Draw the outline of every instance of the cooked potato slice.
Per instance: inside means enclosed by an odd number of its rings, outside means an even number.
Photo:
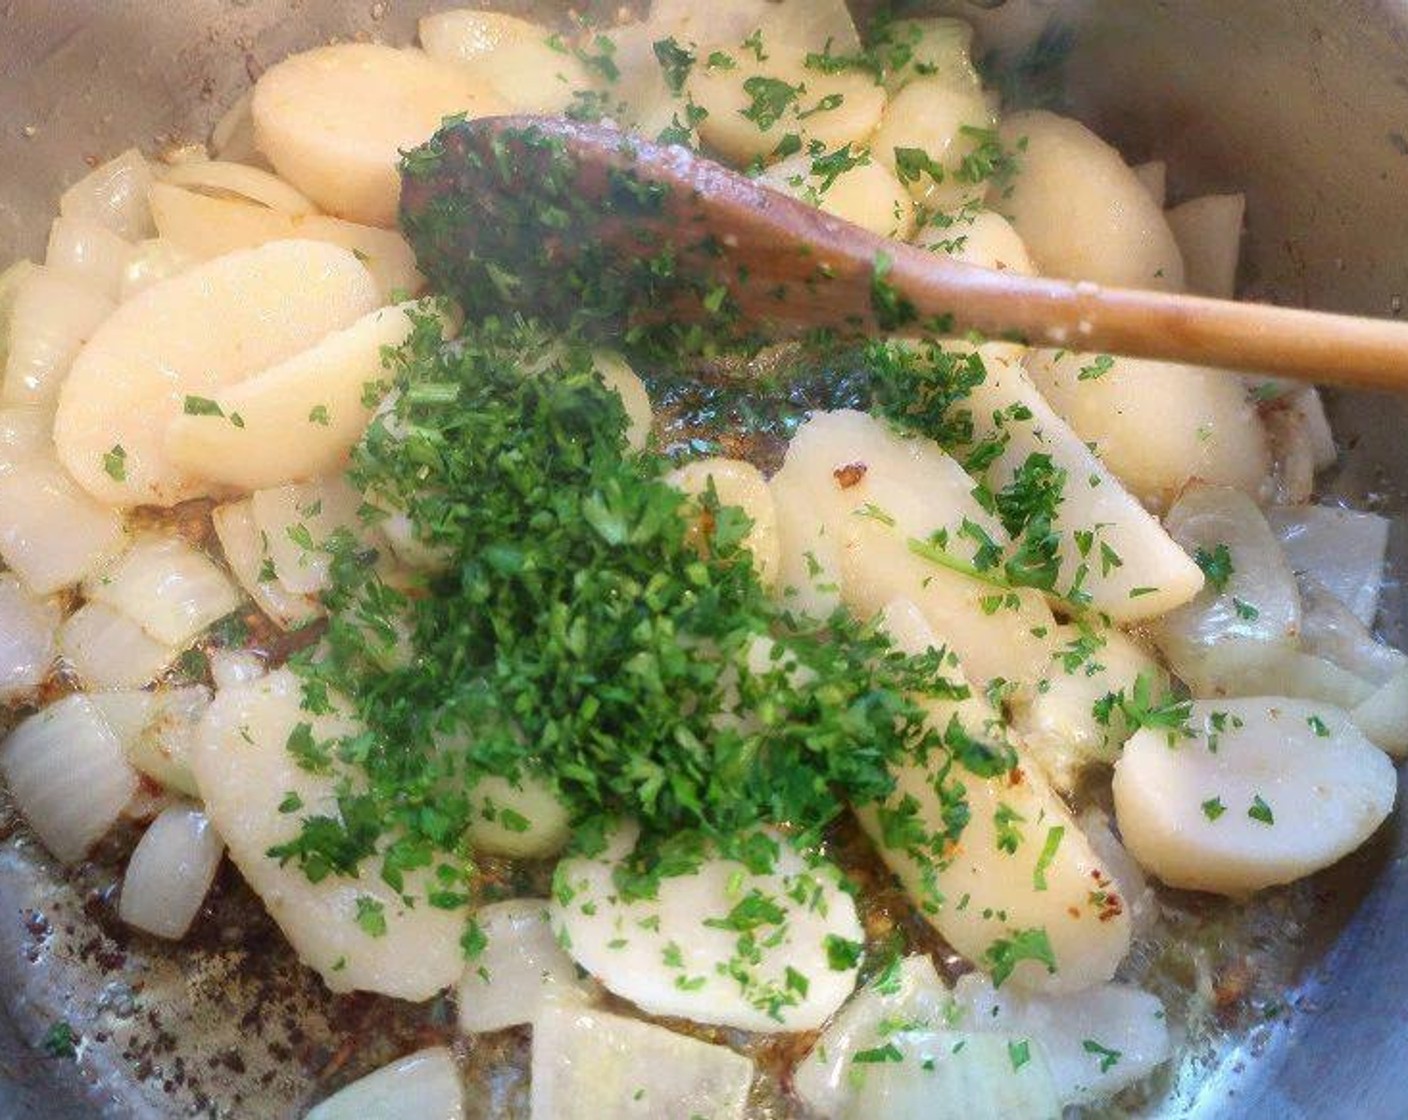
[[[1004,120],[999,131],[1004,147],[1019,152],[1014,180],[990,191],[989,205],[1011,218],[1042,274],[1109,285],[1175,291],[1184,288],[1184,264],[1168,222],[1139,179],[1114,149],[1077,121],[1040,111],[1018,113]]]
[[[857,157],[862,161],[834,176],[816,170],[817,162],[811,155],[803,153],[789,157],[774,165],[757,179],[760,184],[790,195],[876,234],[902,240],[909,236],[914,220],[914,208],[907,190],[890,169],[867,154]]]
[[[555,874],[553,922],[569,955],[610,990],[651,1013],[763,1032],[813,1029],[826,1020],[853,990],[859,961],[845,962],[827,947],[863,939],[854,905],[833,865],[809,862],[780,838],[772,872],[756,873],[738,861],[705,855],[696,873],[661,876],[656,897],[626,900],[612,878],[635,847],[637,827],[628,823],[615,830],[600,856],[564,858]],[[747,929],[754,935],[757,957],[739,955],[739,935]],[[804,983],[786,983],[792,974],[804,978]]]
[[[787,135],[798,137],[804,145],[815,140],[831,151],[847,144],[863,144],[879,124],[885,101],[884,90],[863,74],[847,71],[829,74],[806,67],[806,51],[789,47],[768,47],[766,61],[759,61],[752,52],[730,43],[701,50],[701,60],[692,70],[685,86],[689,97],[709,114],[699,125],[702,140],[726,158],[741,165],[755,159],[770,161]],[[717,49],[732,65],[709,65],[708,56]]]
[[[829,49],[836,54],[847,54],[859,50],[861,43],[846,0],[725,0],[705,6],[694,0],[652,0],[647,24],[656,38],[671,36],[700,43],[713,42],[734,47],[755,32],[760,32],[768,54],[774,46],[819,52]]]
[[[1190,722],[1195,737],[1170,739],[1169,732],[1143,729],[1129,741],[1115,771],[1114,792],[1118,825],[1128,849],[1143,867],[1171,886],[1235,895],[1293,881],[1336,862],[1365,842],[1391,812],[1397,791],[1396,771],[1388,757],[1360,734],[1343,711],[1315,703],[1274,697],[1194,702]]]
[[[619,396],[628,419],[626,442],[631,449],[638,452],[646,449],[653,425],[653,414],[648,393],[642,380],[619,354],[606,350],[598,350],[593,352],[593,363],[605,386]]]
[[[545,40],[548,32],[538,24],[520,17],[499,12],[475,9],[450,9],[430,14],[419,19],[418,29],[421,46],[433,60],[448,63],[467,63],[475,61],[503,47],[524,42]]]
[[[80,353],[60,395],[54,436],[61,462],[84,488],[104,502],[123,507],[144,504],[169,506],[211,491],[168,460],[165,448],[167,429],[177,417],[224,389],[311,346],[333,330],[347,326],[376,306],[379,298],[369,272],[348,251],[312,241],[286,241],[219,258],[152,287],[119,308]],[[122,447],[121,469],[112,468],[112,448]]]
[[[349,775],[314,773],[300,766],[287,745],[296,728],[307,724],[316,742],[355,733],[357,724],[343,714],[313,715],[302,707],[302,683],[288,670],[279,670],[256,681],[220,691],[204,718],[190,762],[212,823],[228,845],[229,855],[303,960],[336,993],[363,989],[410,1000],[425,1000],[457,981],[464,967],[460,944],[464,915],[427,905],[424,895],[436,880],[422,871],[405,874],[405,891],[395,891],[381,879],[378,857],[365,860],[355,876],[330,875],[315,884],[296,863],[281,864],[268,850],[296,838],[304,818],[321,814],[338,820],[338,783]],[[374,937],[359,924],[358,915],[377,910],[385,921],[385,933]],[[291,793],[300,798],[303,807],[295,813],[279,812],[279,806]]]
[[[928,922],[963,956],[985,970],[1010,972],[1010,983],[1018,988],[1054,992],[1076,991],[1110,979],[1130,947],[1131,926],[1120,885],[1094,851],[1060,798],[1047,784],[1035,762],[1017,746],[1018,765],[1012,772],[985,779],[958,767],[942,781],[935,768],[910,763],[896,771],[897,788],[882,806],[862,807],[857,814],[882,858],[901,880]],[[918,850],[893,842],[893,833],[914,822],[927,837],[942,837],[949,817],[942,793],[951,793],[954,781],[962,782],[969,818],[958,840],[937,859],[924,843]],[[971,734],[1001,734],[1001,720],[978,692],[961,701],[928,701],[929,718],[935,729],[947,728],[954,719]],[[917,621],[912,605],[895,603],[884,613],[887,630],[906,652],[917,653],[939,646],[939,636]],[[965,684],[961,667],[949,665],[944,676],[957,685]]]
[[[375,411],[376,399],[367,397],[367,388],[386,377],[383,349],[400,347],[412,330],[409,305],[379,309],[302,352],[212,397],[220,411],[176,417],[167,430],[165,455],[174,468],[211,484],[248,491],[306,480],[343,469],[352,448],[356,445]],[[244,423],[237,427],[227,418],[239,415]]]
[[[964,169],[964,159],[972,155],[981,141],[981,132],[994,128],[997,117],[980,89],[958,86],[940,79],[922,78],[907,84],[889,103],[871,145],[876,159],[894,171],[916,200],[931,209],[950,210],[982,197],[987,187]]]
[[[1266,485],[1271,463],[1266,433],[1237,376],[1201,367],[1123,358],[1113,360],[1093,354],[1067,351],[1033,351],[1026,362],[1035,384],[1054,409],[1096,453],[1114,475],[1142,501],[1154,509],[1166,508],[1190,480],[1238,488],[1256,497]]]
[[[1195,293],[1222,299],[1233,299],[1235,290],[1245,209],[1245,196],[1240,194],[1206,196],[1190,200],[1169,211],[1166,216],[1184,259],[1188,290]]]
[[[400,233],[320,215],[291,216],[241,201],[210,197],[164,184],[155,184],[151,191],[151,207],[163,241],[201,261],[278,240],[300,239],[323,241],[349,250],[371,271],[383,303],[420,293],[425,283],[417,270],[414,253]]]
[[[473,816],[465,834],[471,846],[487,853],[515,858],[543,858],[558,854],[570,838],[570,817],[568,809],[546,781],[530,773],[523,773],[516,784],[503,777],[492,776],[480,779],[467,793]]]
[[[308,596],[288,591],[271,570],[266,570],[266,562],[271,563],[266,545],[262,540],[253,516],[251,498],[221,505],[212,511],[212,522],[226,560],[233,574],[250,597],[273,622],[284,630],[296,629],[318,617],[323,612],[318,603]]]
[[[279,174],[330,214],[364,224],[389,228],[395,225],[400,194],[399,152],[427,141],[447,116],[463,112],[472,117],[503,113],[508,106],[489,86],[461,68],[435,61],[421,52],[365,43],[347,43],[313,49],[288,58],[267,70],[257,82],[251,107],[257,143]]]
[[[994,211],[964,209],[952,215],[937,213],[932,215],[915,237],[916,245],[966,263],[998,271],[1011,271],[1024,275],[1036,275],[1036,269],[1022,240],[1010,223]]]
[[[753,523],[742,543],[751,551],[760,579],[767,585],[774,581],[778,572],[780,550],[776,507],[772,493],[758,468],[745,461],[720,458],[709,458],[688,463],[669,474],[666,480],[689,496],[701,496],[712,485],[721,505],[739,507]]]

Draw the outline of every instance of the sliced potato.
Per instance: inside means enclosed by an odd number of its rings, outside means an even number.
[[[210,197],[165,184],[154,184],[151,193],[152,210],[163,239],[196,259],[204,260],[278,240],[302,239],[326,242],[350,250],[373,276],[383,303],[417,294],[424,288],[424,280],[417,270],[413,251],[401,233],[316,214],[293,216],[240,201]]]
[[[893,57],[903,59],[903,63],[886,74],[886,85],[892,94],[908,83],[918,78],[937,80],[960,89],[980,89],[982,84],[972,58],[973,26],[966,20],[948,17],[893,20],[880,33],[881,45],[894,46]]]
[[[291,56],[267,70],[256,83],[251,109],[258,146],[280,175],[331,214],[364,224],[389,228],[395,225],[400,194],[399,152],[427,141],[447,116],[463,112],[474,118],[506,112],[507,105],[486,85],[461,68],[434,61],[421,52],[365,43],[347,43],[322,47]]]
[[[1000,551],[1008,545],[1002,527],[973,497],[975,482],[932,441],[898,436],[885,422],[852,410],[813,414],[792,439],[781,471],[771,480],[777,505],[781,561],[779,582],[790,602],[802,610],[824,610],[839,597],[860,617],[870,617],[895,598],[912,599],[947,646],[963,658],[975,680],[985,683],[994,677],[1033,687],[1045,670],[1054,620],[1043,596],[1028,589],[1011,592],[920,554],[940,534],[947,542],[936,550],[960,567],[969,566],[990,539]]]
[[[1168,211],[1166,217],[1184,259],[1188,291],[1224,300],[1234,298],[1245,209],[1245,196],[1240,194],[1206,196],[1190,200]]]
[[[455,1056],[448,1047],[438,1046],[419,1051],[382,1067],[352,1083],[318,1104],[305,1114],[304,1120],[459,1120],[464,1118],[464,1092]]]
[[[1161,210],[1165,207],[1167,194],[1167,164],[1161,160],[1153,160],[1133,167],[1133,172],[1152,199]]]
[[[251,511],[257,531],[278,580],[288,591],[298,594],[315,594],[327,589],[332,556],[325,546],[337,531],[344,530],[361,539],[371,539],[374,535],[360,518],[361,496],[342,476],[330,476],[317,480],[257,491],[251,497]]]
[[[519,898],[484,906],[474,912],[473,920],[483,934],[484,948],[470,959],[456,991],[459,1029],[468,1032],[489,1032],[532,1023],[550,1001],[562,1005],[574,1002],[585,1007],[593,990],[590,983],[579,979],[575,965],[553,936],[550,921],[550,905],[547,899]]]
[[[79,355],[60,394],[54,437],[62,463],[85,489],[104,502],[121,507],[148,504],[167,506],[212,492],[170,462],[164,449],[167,429],[185,410],[206,407],[202,401],[312,345],[331,331],[347,326],[376,306],[379,298],[369,272],[346,250],[313,241],[284,241],[216,259],[144,291],[111,315]],[[112,469],[108,456],[114,447],[123,448],[121,470]]]
[[[1271,460],[1265,431],[1237,376],[1202,367],[1120,358],[1111,363],[1097,355],[1067,351],[1032,351],[1026,365],[1037,387],[1053,407],[1126,487],[1152,509],[1165,509],[1190,480],[1234,487],[1256,496],[1267,484]]]
[[[223,504],[212,511],[212,522],[227,563],[244,590],[273,622],[284,630],[297,629],[323,614],[320,604],[309,596],[288,591],[272,569],[272,561],[254,518],[251,498],[237,502]]]
[[[1065,474],[1052,526],[1059,536],[1057,591],[1088,596],[1089,606],[1121,624],[1158,616],[1191,600],[1203,586],[1203,575],[1192,559],[1051,408],[1004,345],[981,347],[988,376],[969,395],[976,439],[1001,441],[1003,447],[981,476],[992,492],[998,493],[1021,478],[1026,470],[1050,467]]]
[[[800,152],[773,165],[757,178],[758,183],[811,204],[825,212],[879,235],[902,240],[908,237],[914,222],[914,208],[907,190],[890,169],[867,155],[855,166],[833,177],[816,172],[814,157]]]
[[[285,668],[251,683],[222,690],[207,712],[190,762],[210,819],[228,845],[229,854],[303,960],[335,992],[365,990],[410,1000],[425,1000],[457,981],[464,967],[460,944],[464,915],[427,905],[424,895],[436,883],[432,874],[416,871],[405,874],[405,891],[395,891],[381,878],[378,858],[366,859],[355,876],[333,874],[314,884],[296,863],[281,864],[268,850],[296,838],[304,818],[321,814],[340,819],[337,798],[340,780],[356,780],[335,772],[315,774],[299,766],[287,743],[297,727],[307,724],[316,742],[355,733],[357,725],[343,714],[314,715],[302,708],[302,684]],[[370,911],[385,919],[385,932],[374,937],[357,919]],[[292,793],[300,799],[303,807],[292,815],[277,808]]]
[[[914,242],[917,246],[948,255],[958,261],[998,271],[1010,271],[1024,275],[1036,275],[1036,269],[1022,240],[1008,220],[991,210],[974,210],[966,208],[952,215],[936,213],[920,228]]]
[[[1390,759],[1359,733],[1342,710],[1314,703],[1268,697],[1194,702],[1191,723],[1196,737],[1171,741],[1167,733],[1143,729],[1129,741],[1115,771],[1114,792],[1118,824],[1127,847],[1143,867],[1171,886],[1236,895],[1292,881],[1331,865],[1361,845],[1389,815],[1395,800],[1398,779]]]
[[[973,154],[981,141],[980,134],[995,127],[997,117],[980,89],[955,85],[938,78],[921,78],[907,84],[889,103],[871,144],[876,159],[892,170],[907,186],[914,200],[934,210],[953,210],[984,196],[986,185],[963,171],[965,159]]]
[[[1081,123],[1043,111],[1018,113],[1005,119],[999,131],[1005,148],[1018,152],[1018,171],[1010,184],[993,188],[988,204],[1011,218],[1042,274],[1109,285],[1172,291],[1182,290],[1186,274],[1177,243],[1162,212],[1116,150]]]
[[[772,492],[760,471],[747,461],[721,458],[710,458],[687,463],[667,475],[668,482],[688,495],[699,497],[712,487],[721,505],[737,507],[753,522],[743,542],[751,552],[760,578],[766,586],[776,580],[780,553],[777,513]]]
[[[704,8],[696,0],[652,0],[646,25],[656,38],[674,36],[686,42],[722,44],[725,48],[735,47],[755,32],[761,33],[765,50],[770,54],[773,47],[819,52],[829,49],[836,54],[845,54],[860,50],[860,40],[846,0],[724,0]]]
[[[626,439],[629,448],[638,452],[646,449],[653,426],[653,414],[648,393],[642,380],[619,354],[606,350],[596,350],[593,354],[593,365],[607,388],[615,392],[620,398],[628,420]]]
[[[481,779],[467,792],[473,817],[465,833],[470,845],[480,851],[512,858],[545,858],[559,853],[570,837],[570,813],[547,781],[525,772],[516,784],[495,775]]]
[[[766,61],[759,61],[752,51],[727,43],[700,50],[701,60],[693,67],[685,86],[688,97],[709,114],[699,124],[701,139],[725,158],[742,166],[757,158],[768,163],[789,134],[803,142],[816,141],[830,151],[848,144],[864,144],[879,123],[885,102],[884,90],[864,75],[850,70],[829,74],[806,67],[806,51],[790,47],[768,47]],[[708,56],[718,49],[731,65],[708,65]]]
[[[637,828],[629,823],[617,829],[600,856],[564,858],[555,874],[553,923],[567,952],[609,990],[651,1013],[763,1032],[815,1029],[833,1013],[854,987],[859,963],[828,951],[838,938],[843,944],[859,944],[863,935],[852,898],[842,889],[839,873],[831,864],[809,862],[780,838],[772,872],[756,873],[738,861],[705,854],[696,872],[661,877],[655,898],[626,899],[612,877],[635,847]],[[756,954],[739,953],[739,935],[750,931]]]
[[[351,450],[360,440],[377,406],[378,395],[368,396],[368,389],[386,377],[384,349],[399,347],[412,332],[411,304],[376,310],[310,348],[213,396],[220,412],[176,417],[167,430],[165,455],[175,469],[218,486],[249,491],[310,479],[344,469]],[[243,418],[241,427],[228,422],[233,414]]]
[[[883,860],[899,878],[926,919],[954,949],[980,968],[1009,970],[1012,985],[1029,990],[1069,993],[1109,979],[1129,949],[1131,929],[1122,886],[1094,851],[1062,801],[1047,784],[1034,760],[1017,744],[1017,767],[1008,773],[984,779],[959,767],[944,775],[935,768],[909,763],[896,771],[897,789],[882,805],[861,807],[857,814]],[[1004,735],[997,713],[979,693],[961,701],[926,701],[930,723],[940,731],[955,721],[971,734]],[[894,842],[890,831],[912,819],[928,838],[944,836],[950,809],[942,795],[954,793],[954,783],[962,784],[969,817],[958,840],[937,856],[924,845],[920,851]],[[908,653],[937,648],[938,636],[917,622],[913,607],[896,602],[884,614],[887,632]],[[965,684],[961,667],[945,667],[945,677],[957,685]],[[1028,951],[1011,955],[1019,945]]]
[[[499,12],[476,9],[449,9],[432,13],[421,18],[418,25],[420,43],[426,54],[437,61],[449,63],[469,63],[507,45],[547,38],[547,32],[541,25],[520,17]]]

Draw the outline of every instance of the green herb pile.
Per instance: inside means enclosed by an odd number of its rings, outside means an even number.
[[[472,813],[469,791],[481,777],[533,775],[549,784],[571,811],[578,850],[593,850],[610,820],[625,814],[641,822],[646,862],[707,842],[733,852],[762,824],[785,827],[807,846],[849,805],[876,802],[893,790],[892,770],[903,761],[928,761],[943,778],[954,838],[963,823],[961,782],[950,762],[985,776],[1011,768],[1009,748],[984,742],[956,724],[938,729],[925,721],[922,700],[967,695],[944,679],[942,652],[914,658],[895,652],[881,634],[841,613],[824,620],[793,617],[764,590],[742,541],[750,523],[710,495],[688,502],[662,478],[663,460],[627,452],[624,409],[595,372],[591,350],[524,321],[488,320],[451,344],[441,341],[439,319],[427,316],[389,370],[395,405],[374,422],[355,456],[352,478],[368,499],[367,515],[408,514],[422,542],[444,556],[444,571],[418,587],[395,589],[381,580],[374,560],[349,535],[336,540],[327,641],[297,664],[313,711],[335,692],[350,699],[367,732],[342,743],[299,742],[298,754],[313,766],[339,756],[366,771],[368,789],[343,797],[341,821],[318,817],[277,854],[316,872],[349,871],[394,835],[383,869],[396,883],[404,870],[445,862],[443,905],[462,901],[451,881],[472,857],[460,841]]]

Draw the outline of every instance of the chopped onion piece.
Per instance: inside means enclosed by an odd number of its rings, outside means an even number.
[[[211,132],[210,151],[220,160],[267,166],[258,152],[255,142],[251,112],[252,89],[244,92],[217,121]]]
[[[150,825],[130,857],[123,882],[118,915],[125,923],[161,938],[177,941],[186,935],[208,892],[223,855],[224,844],[202,811],[192,806],[179,805],[166,808]]]
[[[1343,669],[1375,685],[1382,685],[1408,666],[1408,656],[1375,638],[1343,602],[1312,577],[1306,576],[1300,579],[1302,609],[1301,644],[1307,653],[1326,659]]]
[[[222,689],[256,681],[265,675],[268,670],[263,660],[258,654],[248,651],[214,650],[208,656],[212,678],[217,689]]]
[[[46,595],[77,583],[115,557],[125,546],[127,540],[122,516],[84,493],[58,464],[47,458],[33,458],[0,475],[0,556],[35,594]]]
[[[102,715],[130,755],[131,750],[152,717],[158,702],[158,693],[146,690],[125,690],[89,694],[89,699]]]
[[[584,1006],[591,997],[592,985],[579,979],[576,967],[552,934],[548,900],[516,899],[482,907],[473,917],[485,940],[485,947],[471,959],[457,988],[458,1021],[461,1030],[472,1033],[493,1031],[533,1022],[549,999],[565,1004],[575,1000]]]
[[[16,294],[10,319],[9,342],[1,400],[8,405],[49,406],[57,399],[60,387],[78,353],[114,309],[113,301],[96,288],[50,268],[36,268],[25,278]]]
[[[8,360],[10,325],[15,300],[25,281],[36,271],[38,266],[26,259],[21,259],[14,262],[0,272],[0,371]]]
[[[1130,916],[1133,933],[1137,937],[1150,931],[1158,917],[1158,900],[1142,869],[1129,853],[1115,833],[1110,818],[1103,809],[1091,805],[1078,816],[1078,825],[1096,856],[1109,871],[1120,888],[1126,911]]]
[[[163,237],[142,241],[136,246],[124,272],[118,298],[120,302],[124,302],[148,288],[186,270],[195,263],[194,258]]]
[[[1294,648],[1300,625],[1300,602],[1295,577],[1264,515],[1247,495],[1232,488],[1195,485],[1188,488],[1167,515],[1167,530],[1190,555],[1202,558],[1215,572],[1224,567],[1223,554],[1231,569],[1220,572],[1220,581],[1210,580],[1195,600],[1163,617],[1155,627],[1155,638],[1175,672],[1185,679],[1195,676],[1199,661],[1211,650],[1231,640],[1251,640]]]
[[[178,164],[165,170],[160,177],[167,183],[220,197],[231,195],[289,216],[305,216],[317,213],[317,209],[309,199],[294,187],[270,172],[241,163],[218,160],[199,160]]]
[[[1282,695],[1350,708],[1365,700],[1373,691],[1372,685],[1326,660],[1289,647],[1248,639],[1229,639],[1202,653],[1182,667],[1183,679],[1195,696],[1208,698]]]
[[[463,1091],[454,1057],[446,1047],[433,1047],[404,1057],[353,1083],[311,1109],[304,1120],[461,1120],[464,1116]]]
[[[242,601],[236,587],[213,561],[176,534],[147,533],[136,537],[131,548],[110,567],[89,577],[83,584],[84,595],[91,601],[104,603],[136,622],[157,641],[169,646],[184,648],[208,626],[234,611]]]
[[[39,457],[50,457],[52,453],[52,419],[46,411],[36,408],[0,408],[0,474],[5,474],[20,463]]]
[[[11,573],[0,573],[0,703],[9,702],[23,697],[43,682],[55,657],[55,635],[63,615],[55,603],[33,597]]]
[[[753,1062],[730,1050],[681,1035],[660,1026],[611,1014],[551,1003],[544,1007],[534,1025],[532,1045],[531,1120],[655,1120],[699,1116],[717,1120],[742,1120],[753,1075]]]
[[[60,213],[65,217],[91,221],[106,227],[122,238],[133,241],[150,236],[153,231],[147,196],[153,177],[150,166],[136,149],[130,149],[96,169],[65,192],[60,199]]]
[[[291,484],[255,492],[252,496],[252,514],[256,529],[267,550],[279,583],[291,593],[312,594],[326,589],[332,557],[325,546],[336,531],[344,528],[365,541],[374,535],[357,514],[363,502],[361,496],[342,476],[331,476],[314,482]]]
[[[53,273],[64,276],[113,300],[119,299],[125,273],[134,252],[134,246],[101,224],[81,219],[60,217],[52,223],[44,265]]]
[[[859,943],[863,935],[852,898],[842,890],[838,870],[828,863],[811,864],[780,837],[771,872],[757,874],[738,861],[712,855],[694,873],[661,877],[655,898],[623,899],[612,876],[634,849],[638,831],[633,822],[616,830],[599,856],[566,858],[557,866],[552,920],[572,958],[610,990],[651,1013],[763,1032],[812,1029],[825,1021],[854,989],[860,954],[846,961],[827,949],[837,941]],[[750,897],[769,899],[773,916],[753,929],[760,950],[755,958],[741,959],[737,951],[738,931],[729,920],[734,908]]]
[[[80,682],[89,690],[104,691],[140,688],[155,680],[175,659],[180,651],[149,636],[138,623],[105,604],[88,602],[66,620],[58,634],[58,649]]]
[[[240,584],[262,611],[282,629],[291,630],[311,622],[323,613],[319,604],[310,597],[288,591],[274,574],[271,560],[263,544],[252,510],[252,500],[247,499],[217,507],[212,514],[212,521],[227,563]]]
[[[1355,724],[1369,739],[1396,759],[1408,758],[1408,669],[1403,669],[1383,684],[1368,698],[1351,710],[1351,718]]]
[[[21,812],[48,849],[65,863],[79,862],[114,823],[138,789],[138,775],[128,763],[118,737],[89,698],[74,693],[24,720],[0,747],[0,772]]]
[[[1170,210],[1165,215],[1184,261],[1187,291],[1228,301],[1234,297],[1246,203],[1244,194],[1206,196],[1189,200]]]
[[[963,1028],[1028,1040],[1043,1050],[1058,1098],[1063,1106],[1093,1104],[1142,1079],[1170,1058],[1171,1040],[1163,1006],[1158,998],[1136,988],[1112,983],[1060,996],[1031,995],[1006,989],[997,990],[982,973],[962,976],[955,986],[955,1001],[967,1014],[958,1024]]]
[[[1365,842],[1393,810],[1398,776],[1390,760],[1355,728],[1345,712],[1329,705],[1276,697],[1194,702],[1189,725],[1193,737],[1182,737],[1163,730],[1143,729],[1130,739],[1116,768],[1113,786],[1118,825],[1128,849],[1141,865],[1170,886],[1235,895],[1287,883],[1333,864]]]
[[[1388,540],[1389,520],[1379,515],[1326,506],[1272,507],[1266,516],[1284,551],[1291,568],[1297,573],[1313,577],[1332,594],[1343,601],[1365,626],[1372,626],[1376,617]]]
[[[197,798],[200,794],[189,762],[202,718],[211,703],[211,693],[205,686],[192,686],[136,695],[153,697],[149,711],[135,734],[123,737],[130,761],[139,770],[166,788]]]

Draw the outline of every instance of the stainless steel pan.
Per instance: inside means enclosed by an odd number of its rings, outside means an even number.
[[[1255,294],[1289,303],[1381,315],[1400,314],[1408,294],[1408,3],[1392,0],[952,0],[947,8],[984,19],[1003,18],[1017,5],[1046,9],[1080,24],[1068,89],[1083,115],[1133,155],[1167,158],[1179,192],[1245,188],[1249,196],[1248,288]],[[112,876],[98,869],[61,884],[31,845],[14,836],[0,844],[0,1116],[22,1120],[94,1115],[287,1116],[308,1098],[315,1078],[335,1079],[348,1062],[408,1049],[444,1009],[387,1016],[371,1001],[327,999],[290,961],[277,935],[232,881],[194,948],[161,954],[102,922]],[[211,122],[264,66],[288,52],[332,37],[371,36],[406,42],[420,11],[448,5],[440,0],[0,0],[0,258],[40,252],[58,186],[79,177],[88,161],[136,143],[151,149],[169,139],[204,136]],[[1275,925],[1312,917],[1292,932],[1303,965],[1292,999],[1234,1053],[1213,1053],[1182,1071],[1178,1111],[1188,1116],[1400,1120],[1408,1114],[1408,869],[1401,866],[1408,841],[1400,816],[1372,846],[1263,919],[1268,937],[1285,936]],[[1344,466],[1325,486],[1326,493],[1395,513],[1408,509],[1408,411],[1400,401],[1356,397],[1333,402],[1338,434],[1348,445]],[[512,1052],[467,1052],[486,1113],[523,1095]],[[34,1045],[51,1022],[68,1017],[92,1026],[81,1063],[46,1058]],[[1386,596],[1386,630],[1400,645],[1408,636],[1408,599],[1393,585]],[[1395,572],[1408,571],[1408,533],[1400,520],[1391,539]],[[562,15],[562,2],[498,4],[500,8]],[[0,804],[0,837],[10,828]]]

